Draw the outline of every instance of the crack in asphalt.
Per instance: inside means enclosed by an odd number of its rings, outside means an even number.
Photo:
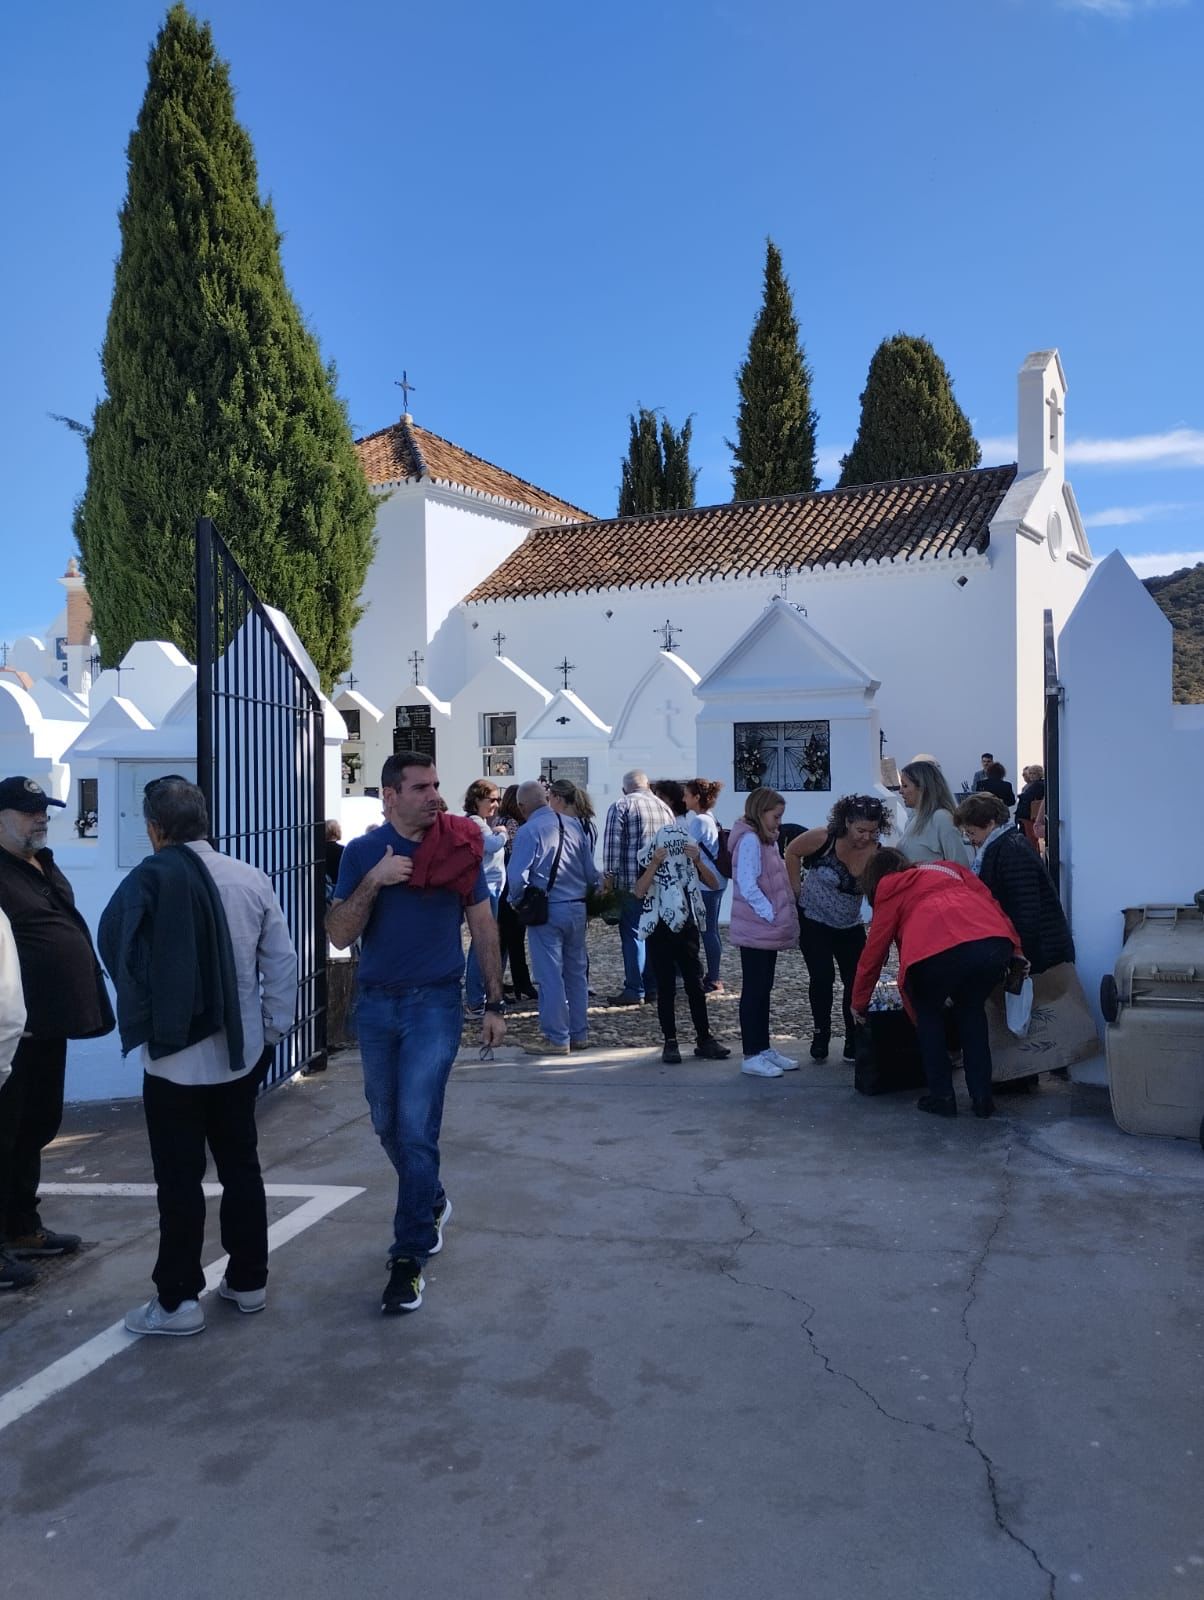
[[[996,1464],[977,1438],[975,1413],[969,1398],[972,1374],[979,1355],[979,1347],[970,1327],[970,1316],[978,1298],[980,1280],[991,1252],[1008,1216],[1014,1182],[1011,1165],[1018,1141],[1012,1136],[1008,1142],[1002,1170],[1002,1188],[999,1210],[971,1269],[967,1284],[966,1298],[960,1316],[962,1334],[970,1352],[962,1374],[961,1403],[966,1443],[980,1458],[985,1473],[993,1516],[998,1529],[1028,1555],[1046,1581],[1048,1600],[1055,1600],[1057,1589],[1057,1575],[1044,1563],[1036,1550],[1009,1523],[1002,1509]]]

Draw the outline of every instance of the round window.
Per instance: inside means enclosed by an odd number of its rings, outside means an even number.
[[[1051,559],[1058,559],[1062,546],[1062,524],[1058,512],[1051,512],[1047,521],[1047,540],[1049,552]]]

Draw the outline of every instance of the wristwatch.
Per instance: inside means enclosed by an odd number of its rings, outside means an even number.
[[[500,1016],[504,1016],[506,1012],[506,1004],[504,1000],[497,1000],[495,1001],[486,1001],[483,1008],[484,1012]]]

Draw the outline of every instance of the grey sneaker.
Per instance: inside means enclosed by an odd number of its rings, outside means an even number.
[[[445,1196],[443,1208],[435,1213],[434,1222],[436,1233],[436,1239],[434,1244],[428,1252],[428,1256],[433,1256],[441,1252],[443,1245],[443,1236],[445,1227],[453,1213],[452,1204],[449,1197]]]
[[[197,1299],[185,1300],[172,1312],[165,1311],[156,1296],[144,1305],[134,1308],[125,1316],[125,1326],[128,1331],[139,1335],[150,1334],[185,1336],[199,1333],[205,1329],[204,1314]]]
[[[37,1272],[0,1248],[0,1290],[21,1289],[33,1286],[37,1281]]]
[[[252,1314],[264,1310],[266,1305],[266,1288],[250,1290],[235,1290],[230,1288],[224,1276],[218,1287],[218,1296],[237,1304],[239,1310],[246,1314]]]

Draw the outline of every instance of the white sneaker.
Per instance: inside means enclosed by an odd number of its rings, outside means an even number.
[[[156,1334],[180,1336],[196,1334],[204,1330],[205,1326],[204,1314],[197,1299],[185,1300],[172,1312],[165,1311],[157,1297],[153,1297],[149,1302],[130,1311],[124,1319],[125,1329],[136,1334]]]
[[[783,1069],[771,1057],[769,1051],[751,1056],[745,1057],[741,1066],[741,1072],[746,1074],[765,1077],[774,1077],[781,1076]]]
[[[433,1256],[439,1254],[443,1247],[443,1235],[445,1226],[451,1218],[453,1211],[450,1197],[445,1196],[444,1206],[440,1212],[435,1215],[434,1222],[436,1233],[436,1241],[428,1252],[428,1256]]]
[[[776,1050],[771,1048],[764,1053],[772,1061],[777,1064],[783,1072],[799,1069],[799,1061]]]
[[[264,1310],[266,1305],[266,1287],[253,1290],[239,1291],[230,1288],[224,1276],[218,1287],[218,1295],[222,1298],[236,1303],[240,1311],[246,1314],[252,1314]]]

